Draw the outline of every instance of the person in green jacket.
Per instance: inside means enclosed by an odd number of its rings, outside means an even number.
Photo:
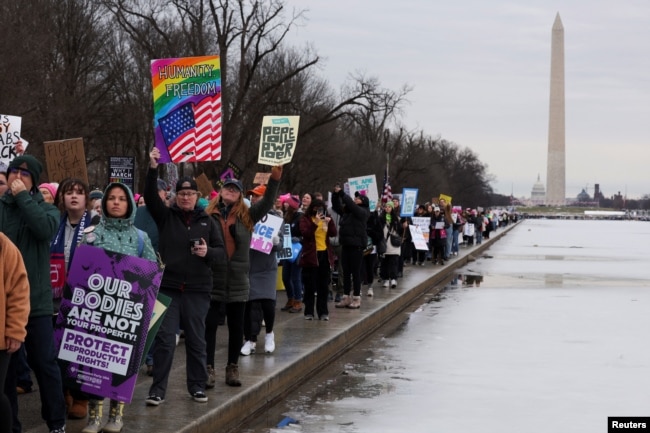
[[[22,155],[13,159],[9,166],[7,182],[10,188],[0,199],[0,229],[20,250],[27,270],[30,288],[30,311],[25,342],[28,362],[37,379],[41,402],[41,414],[51,432],[60,433],[65,431],[66,410],[60,369],[57,364],[52,321],[53,305],[50,272],[50,242],[58,230],[60,214],[55,206],[45,202],[37,186],[43,168],[41,163],[32,155]],[[22,427],[18,418],[18,407],[16,387],[17,367],[17,357],[11,358],[4,390],[12,405],[13,431],[20,432]]]
[[[134,227],[136,205],[132,191],[123,183],[111,183],[107,187],[101,200],[102,215],[98,225],[87,228],[80,244],[86,244],[101,248],[105,250],[139,257],[156,262],[157,257],[147,233]],[[108,433],[119,433],[123,427],[123,420],[124,402],[111,399],[109,416],[107,424],[102,427],[103,405],[103,397],[95,396],[90,396],[88,408],[88,423],[81,433],[97,433],[101,431]]]

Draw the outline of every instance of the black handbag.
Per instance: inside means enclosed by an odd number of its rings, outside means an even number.
[[[402,239],[400,235],[396,234],[390,234],[390,242],[393,247],[401,247],[402,243]]]

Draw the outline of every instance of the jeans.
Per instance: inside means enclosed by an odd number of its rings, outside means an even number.
[[[452,235],[452,243],[451,252],[454,253],[458,253],[459,251],[459,241],[458,239],[459,235],[459,231],[457,230],[453,230]]]
[[[452,243],[453,227],[449,226],[451,227],[445,229],[446,231],[446,243],[444,253],[444,257],[446,261],[449,257],[450,257],[452,248]]]
[[[209,305],[210,295],[206,292],[188,291],[166,288],[160,288],[161,293],[172,298],[155,339],[153,357],[153,381],[148,394],[154,394],[164,398],[176,348],[176,335],[180,324],[185,334],[186,366],[186,379],[187,389],[189,393],[205,390],[208,377],[206,359],[205,322]]]
[[[293,299],[301,302],[303,298],[303,288],[301,278],[301,273],[302,269],[296,262],[292,263],[286,260],[282,262],[282,279],[288,299]]]
[[[41,317],[30,317],[27,326],[27,336],[24,343],[27,354],[27,360],[36,378],[39,390],[41,406],[41,416],[51,431],[66,426],[66,411],[61,374],[56,358],[56,351],[54,343],[52,316],[43,316]],[[9,365],[4,391],[12,405],[13,425],[13,433],[19,433],[23,430],[18,418],[18,404],[16,391],[18,364],[19,358],[12,356]]]

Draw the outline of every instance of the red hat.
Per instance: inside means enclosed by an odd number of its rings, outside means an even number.
[[[266,185],[259,185],[257,186],[251,190],[248,190],[246,194],[247,195],[263,196],[265,194],[266,190]]]

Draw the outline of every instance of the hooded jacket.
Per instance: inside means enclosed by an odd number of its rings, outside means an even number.
[[[362,196],[362,201],[365,206],[359,206],[347,195],[342,190],[338,193],[332,192],[332,207],[341,217],[339,225],[339,241],[342,246],[355,247],[363,249],[367,246],[368,236],[366,231],[367,227],[367,223],[370,213],[367,205],[368,201],[367,197]]]
[[[50,243],[58,229],[60,214],[57,208],[50,204],[45,202],[41,193],[37,188],[30,191],[23,191],[14,196],[9,191],[0,198],[0,232],[4,233],[18,248],[22,255],[28,275],[30,290],[30,317],[52,316],[53,306],[50,273]]]
[[[119,183],[111,183],[106,187],[101,202],[102,213],[99,224],[85,229],[81,244],[86,244],[102,248],[106,250],[133,256],[138,256],[152,261],[156,261],[157,257],[146,232],[138,230],[134,225],[136,205],[132,192],[126,185]],[[107,207],[108,193],[112,188],[117,186],[121,188],[126,194],[129,201],[127,211],[127,213],[124,218],[116,218],[108,217]],[[142,250],[141,254],[138,252]]]

